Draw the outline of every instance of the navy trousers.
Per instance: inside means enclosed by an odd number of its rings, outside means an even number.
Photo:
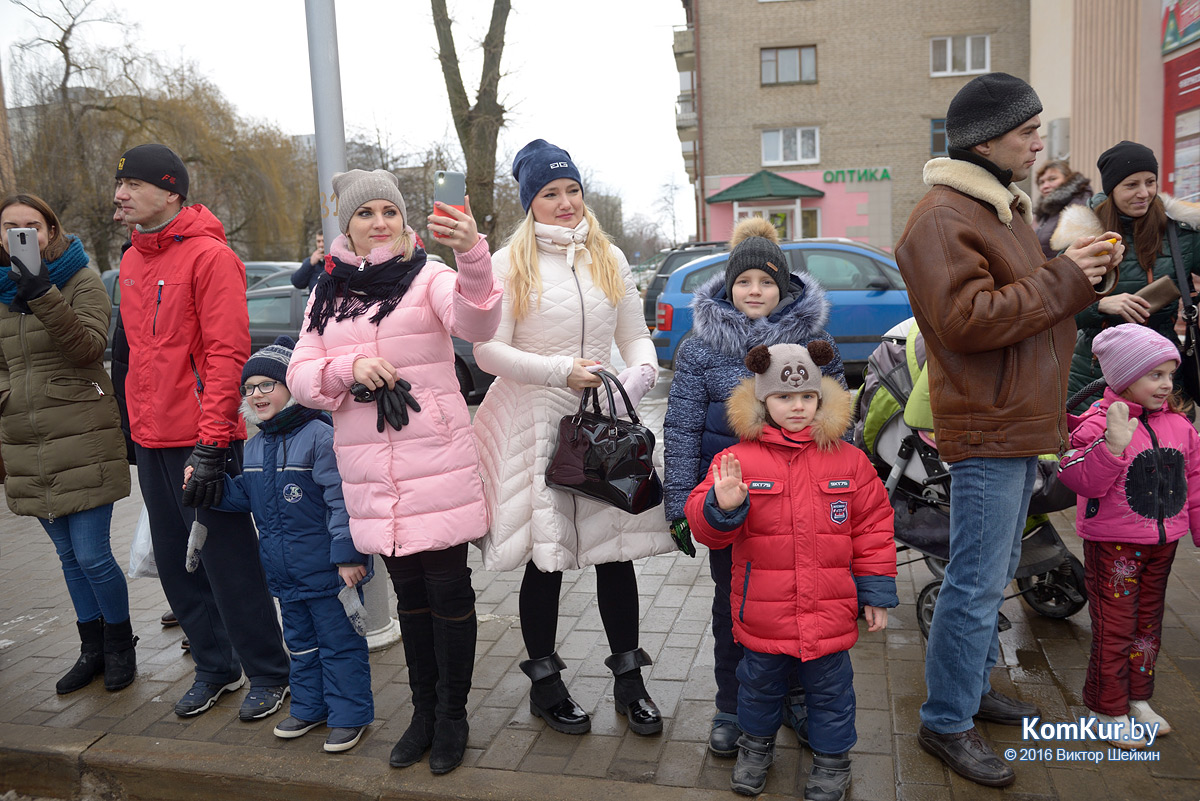
[[[853,685],[853,671],[848,651],[840,651],[807,662],[789,655],[759,653],[746,649],[736,674],[740,682],[738,706],[738,725],[743,732],[759,737],[773,737],[783,723],[783,701],[789,689],[789,678],[798,670],[799,680],[804,688],[808,715],[809,744],[813,751],[825,754],[840,754],[849,751],[857,741],[855,722],[856,700]]]
[[[290,687],[292,696],[290,714],[304,721],[326,720],[329,728],[349,728],[367,725],[374,720],[367,640],[354,631],[337,596],[281,602],[284,635],[291,657]]]

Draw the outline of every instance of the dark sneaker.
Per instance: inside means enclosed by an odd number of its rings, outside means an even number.
[[[731,789],[738,794],[750,796],[757,796],[764,790],[769,769],[773,762],[775,747],[775,737],[759,737],[743,733],[738,742],[739,751],[731,778]]]
[[[359,741],[366,728],[365,726],[342,728],[332,728],[324,744],[324,750],[331,753],[342,752],[353,748]]]
[[[737,756],[739,748],[737,742],[741,735],[741,731],[738,726],[736,715],[718,712],[712,721],[708,747],[710,752],[715,756],[723,758],[733,758]]]
[[[250,721],[260,719],[275,713],[282,707],[284,700],[289,693],[289,687],[285,685],[272,687],[252,687],[243,702],[239,711],[239,719],[243,721]]]
[[[243,676],[225,685],[196,681],[175,706],[175,714],[183,717],[199,715],[211,708],[222,694],[235,691],[243,686],[245,680]]]
[[[291,716],[290,716],[275,727],[273,731],[276,736],[283,739],[291,739],[300,737],[316,727],[325,724],[324,720],[310,722]]]

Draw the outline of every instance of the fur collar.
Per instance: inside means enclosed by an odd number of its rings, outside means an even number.
[[[1068,247],[1077,239],[1084,236],[1098,236],[1106,232],[1093,209],[1083,205],[1073,205],[1063,210],[1058,225],[1051,237],[1050,244],[1055,251],[1062,251]],[[1165,193],[1159,193],[1168,218],[1189,229],[1200,230],[1200,204],[1178,200]],[[1098,193],[1092,197],[1091,205],[1096,206],[1107,197],[1102,193]]]
[[[1065,208],[1079,195],[1086,194],[1090,196],[1091,192],[1090,180],[1082,174],[1076,174],[1073,178],[1052,190],[1049,195],[1040,198],[1037,204],[1036,215],[1039,222],[1060,213]]]
[[[923,174],[924,183],[929,186],[944,185],[989,204],[993,206],[1001,222],[1007,226],[1014,218],[1012,207],[1014,200],[1023,219],[1028,223],[1032,223],[1032,204],[1028,195],[1015,184],[1005,187],[990,173],[982,167],[965,161],[948,158],[935,158],[926,163]]]
[[[830,305],[823,288],[813,280],[793,274],[791,278],[790,294],[791,302],[768,317],[752,320],[735,308],[726,296],[724,272],[712,277],[695,291],[691,304],[694,314],[693,328],[695,335],[723,355],[741,361],[752,347],[761,344],[769,346],[780,343],[808,341],[821,333],[828,319]]]
[[[249,403],[249,398],[242,397],[239,411],[247,422],[255,426],[260,426],[262,422]],[[297,399],[293,396],[280,412],[292,407],[298,404]]]
[[[813,440],[821,449],[828,450],[835,448],[849,427],[852,417],[852,396],[834,379],[824,375],[821,386],[822,402],[809,430]],[[767,423],[765,404],[756,399],[754,389],[755,379],[751,377],[742,380],[734,389],[726,405],[727,417],[734,433],[742,440],[760,440]]]

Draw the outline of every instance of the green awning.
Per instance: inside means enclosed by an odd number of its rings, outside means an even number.
[[[763,170],[707,198],[707,204],[772,199],[786,199],[823,197],[825,192],[789,179],[767,170]]]

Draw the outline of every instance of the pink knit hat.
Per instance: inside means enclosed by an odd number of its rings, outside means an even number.
[[[1151,368],[1168,361],[1180,362],[1179,348],[1169,340],[1153,330],[1141,324],[1126,323],[1102,330],[1095,338],[1092,345],[1093,353],[1098,360],[1104,377],[1112,391],[1119,394],[1149,372]]]

